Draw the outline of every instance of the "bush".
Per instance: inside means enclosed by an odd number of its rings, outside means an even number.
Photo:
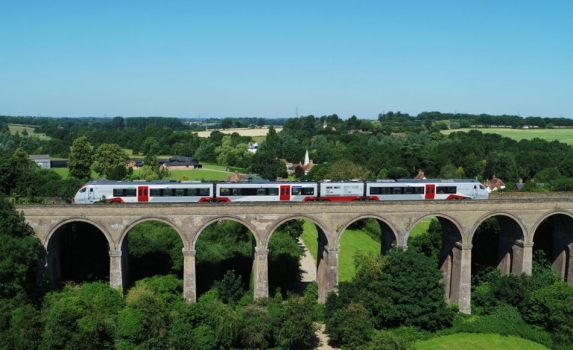
[[[529,303],[526,315],[526,320],[531,323],[542,327],[548,331],[553,332],[555,341],[558,343],[572,344],[573,340],[573,288],[564,282],[559,282],[544,287],[532,293]]]

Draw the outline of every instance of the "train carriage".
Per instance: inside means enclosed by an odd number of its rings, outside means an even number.
[[[92,181],[85,184],[77,193],[74,200],[75,204],[90,204],[104,200],[111,203],[139,203],[144,202],[169,203],[209,202],[213,200],[213,193],[212,184],[199,182],[187,181],[178,182],[174,181],[135,181],[131,182],[123,181],[109,181]]]
[[[474,179],[434,179],[430,180],[380,180],[376,182],[366,182],[366,200],[442,200],[465,199],[488,199],[488,193],[484,185]]]
[[[279,201],[298,201],[300,202],[313,201],[317,199],[317,184],[309,182],[270,182],[260,181],[262,182],[238,183],[216,183],[216,202],[256,202]]]

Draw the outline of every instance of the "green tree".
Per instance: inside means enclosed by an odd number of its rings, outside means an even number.
[[[125,160],[128,158],[124,151],[119,145],[115,144],[101,144],[97,149],[94,155],[94,161],[92,165],[92,170],[96,171],[100,176],[107,176],[110,172],[112,168],[118,165],[125,165]]]
[[[336,161],[330,166],[329,179],[334,180],[345,180],[360,179],[365,180],[370,177],[370,172],[369,170],[346,159],[342,159]]]
[[[393,179],[398,179],[411,177],[409,173],[405,168],[401,167],[393,167],[389,169],[388,168],[387,176],[388,178]]]
[[[232,128],[233,124],[233,119],[231,118],[224,118],[221,122],[221,126],[223,129],[227,129]]]
[[[4,228],[0,232],[0,275],[0,298],[10,298],[22,291],[32,291],[36,285],[36,270],[38,255],[39,242],[35,236],[31,227],[26,223],[23,215],[17,213],[14,209],[13,205],[8,202],[4,194],[0,193],[0,227]]]
[[[553,333],[555,338],[559,343],[570,344],[573,342],[573,287],[564,282],[559,282],[544,287],[532,293],[526,314],[526,320],[531,323],[540,326]]]
[[[214,286],[218,293],[220,299],[223,303],[230,304],[234,304],[243,296],[244,292],[243,284],[241,276],[235,276],[234,270],[228,270],[221,281],[215,281]]]
[[[53,292],[46,295],[43,306],[42,319],[44,326],[41,348],[52,349],[115,349],[115,341],[114,343],[117,315],[124,306],[124,302],[120,293],[110,287],[108,283],[100,282],[85,283],[81,286],[66,285],[61,292]]]
[[[442,275],[441,271],[437,268],[434,260],[419,253],[412,249],[405,251],[398,249],[393,249],[386,256],[382,257],[366,254],[355,255],[356,275],[350,283],[340,283],[339,288],[339,296],[329,295],[325,307],[325,319],[327,323],[327,331],[329,319],[333,318],[336,310],[344,307],[354,301],[361,304],[369,312],[373,324],[376,329],[395,328],[402,326],[413,326],[430,331],[434,331],[451,325],[454,315],[452,310],[447,306],[443,296],[443,284],[439,282]]]
[[[169,315],[170,311],[169,305],[165,299],[160,294],[146,286],[145,282],[140,281],[136,286],[129,291],[126,297],[127,305],[124,309],[119,312],[116,334],[116,347],[119,349],[167,349],[169,344],[169,333],[170,319]]]
[[[83,136],[74,140],[73,144],[70,149],[70,151],[68,163],[69,175],[81,179],[89,179],[91,176],[91,166],[93,162],[92,148],[89,143],[87,137]]]
[[[110,169],[110,170],[107,177],[108,180],[122,180],[126,177],[127,173],[126,165],[122,164],[118,164]]]

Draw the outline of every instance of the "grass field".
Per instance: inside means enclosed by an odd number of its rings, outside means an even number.
[[[363,251],[372,252],[375,254],[379,254],[381,250],[380,243],[373,240],[367,235],[358,230],[346,230],[341,237],[339,256],[339,282],[351,280],[355,273],[353,257],[356,251]],[[318,234],[316,227],[311,221],[306,220],[303,226],[304,230],[301,238],[316,262],[317,258],[318,243],[317,240]]]
[[[204,165],[203,169],[191,170],[175,170],[171,171],[171,175],[169,180],[180,180],[184,175],[191,180],[218,181],[223,180],[231,173],[225,172],[225,166],[212,165],[208,164]],[[68,168],[51,168],[63,178],[67,178],[69,173]],[[92,171],[92,179],[96,179],[99,177],[97,173]],[[137,174],[138,170],[134,170],[134,173]]]
[[[433,217],[428,217],[426,218],[425,218],[421,221],[415,226],[412,229],[410,233],[409,237],[414,237],[418,235],[427,231],[431,222],[432,218]]]
[[[239,133],[239,135],[244,136],[252,136],[253,138],[258,137],[266,137],[269,129],[267,128],[256,129],[244,128],[231,128],[229,129],[217,129],[221,132],[227,134],[231,134],[235,132]],[[206,131],[201,131],[197,133],[199,137],[209,137],[214,130],[210,130]],[[277,133],[283,129],[281,128],[274,128]]]
[[[415,349],[422,350],[446,350],[459,349],[494,350],[498,349],[503,350],[538,350],[547,349],[545,346],[525,339],[511,336],[503,336],[496,334],[474,334],[460,333],[447,336],[436,338],[426,341],[417,343]]]
[[[8,126],[11,134],[15,134],[17,132],[21,134],[25,129],[29,136],[36,136],[41,140],[50,140],[51,138],[42,133],[36,134],[34,134],[34,127],[19,125],[21,124],[9,124]]]
[[[557,141],[572,145],[573,145],[573,129],[556,128],[554,129],[522,129],[500,128],[478,128],[476,129],[461,129],[445,130],[441,131],[444,135],[448,135],[453,132],[460,131],[466,132],[470,130],[477,130],[483,133],[493,133],[519,141],[523,139],[530,140],[534,138],[538,138],[550,141]]]

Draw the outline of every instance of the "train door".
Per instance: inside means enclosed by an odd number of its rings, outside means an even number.
[[[94,190],[91,186],[88,190],[88,201],[90,202],[94,201]]]
[[[426,184],[426,188],[425,199],[434,199],[435,193],[435,184]]]
[[[477,185],[474,185],[473,188],[472,194],[472,198],[476,199],[478,194]]]
[[[282,201],[290,201],[290,186],[288,185],[281,185],[280,188],[280,195],[279,200]]]
[[[149,200],[149,187],[147,186],[139,186],[138,189],[138,202],[148,202]]]

